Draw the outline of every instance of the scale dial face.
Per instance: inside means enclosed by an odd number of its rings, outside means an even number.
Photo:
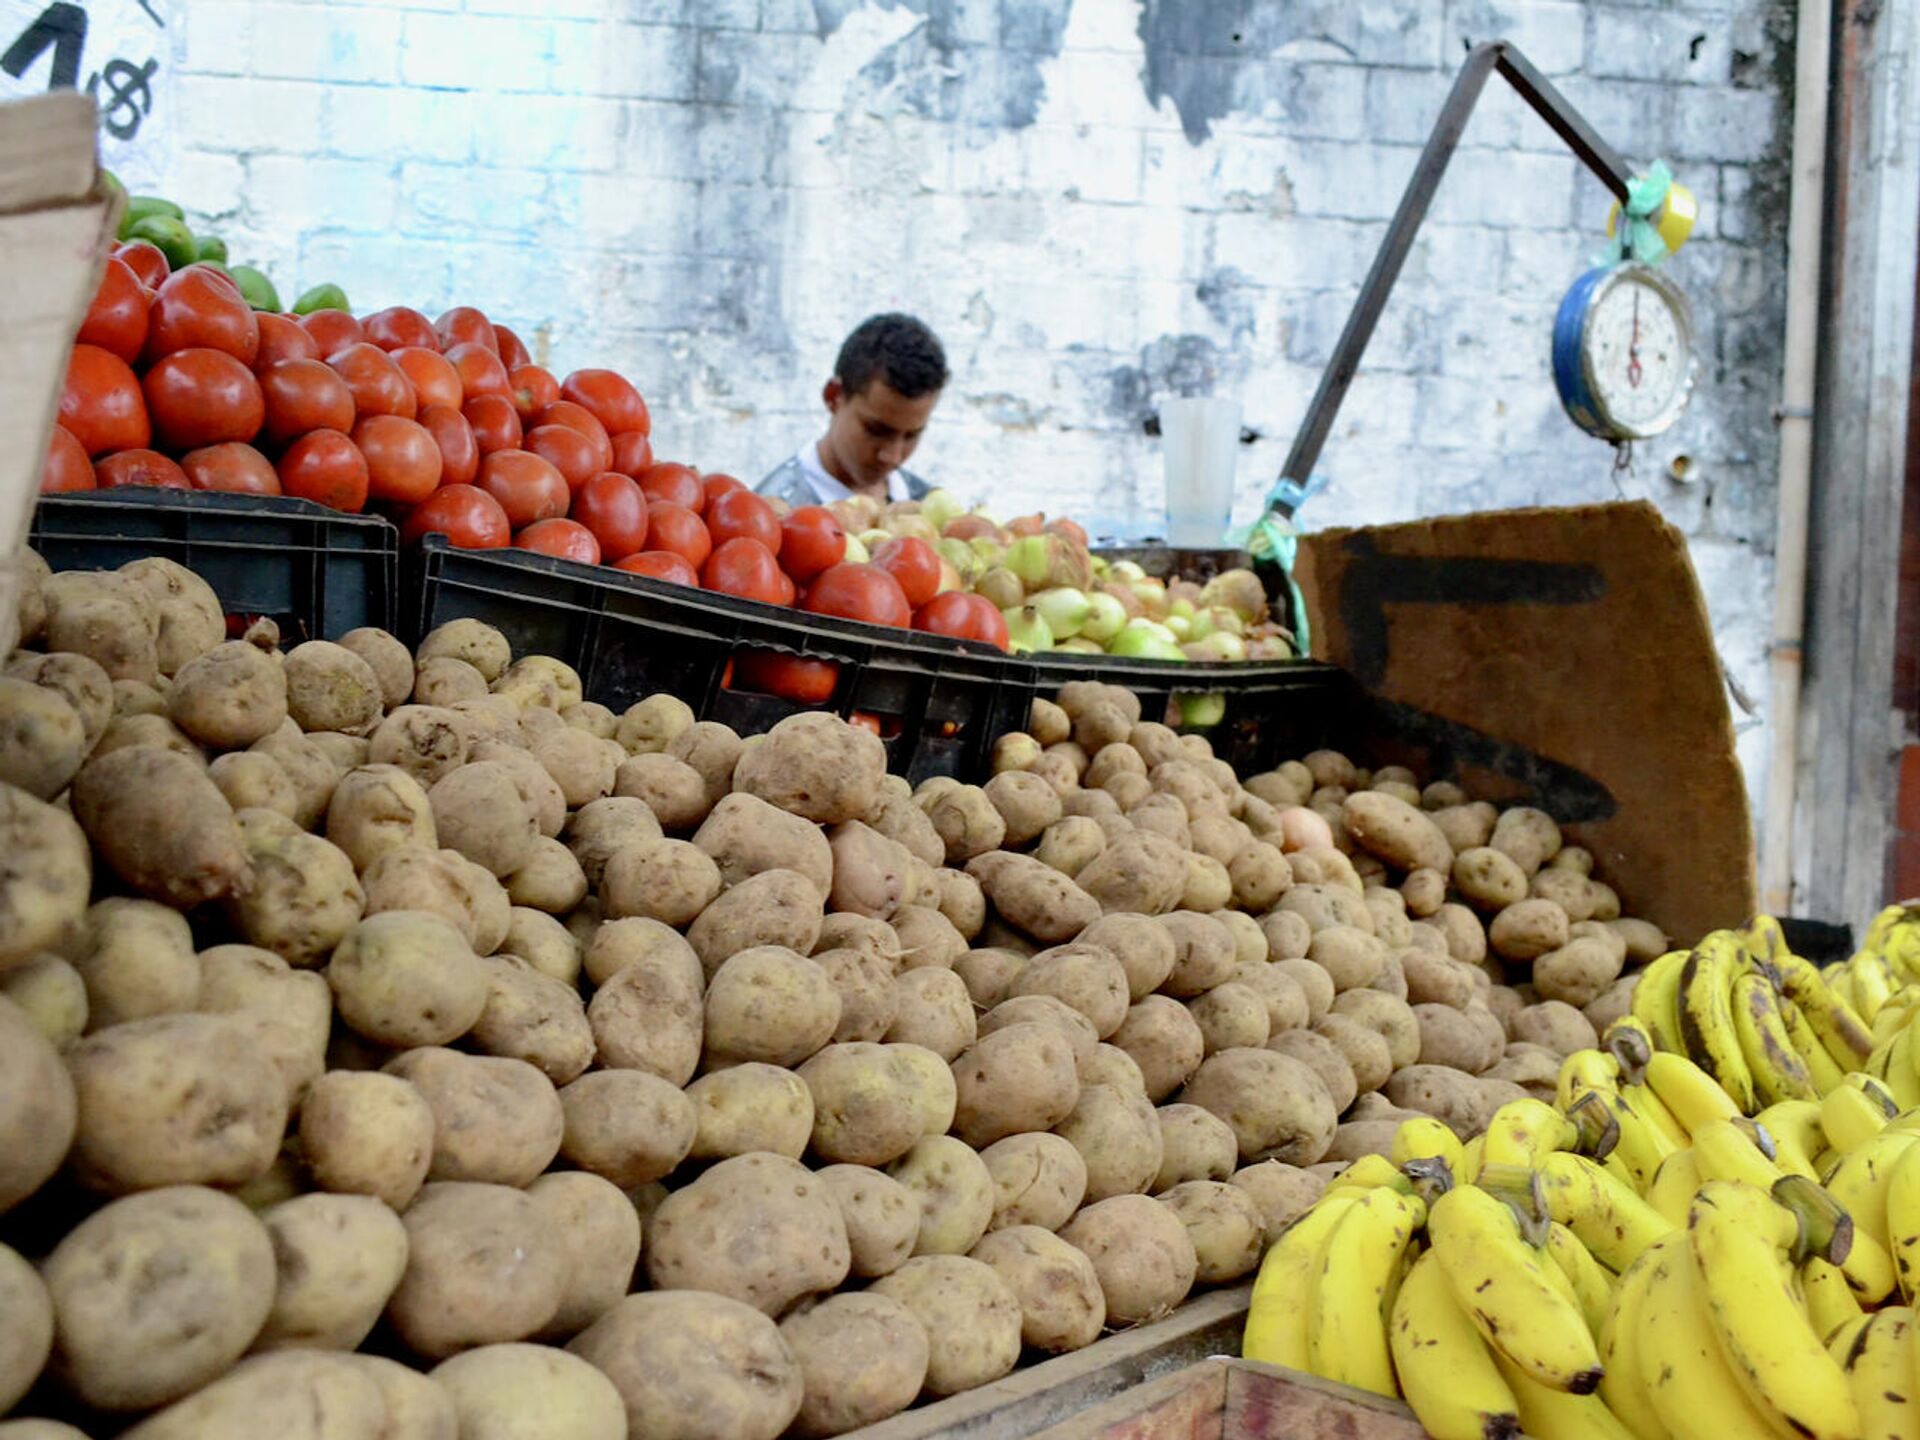
[[[1692,326],[1684,298],[1667,280],[1643,266],[1622,266],[1600,285],[1589,306],[1581,340],[1582,364],[1598,414],[1620,438],[1648,438],[1662,432],[1677,420],[1687,401],[1693,378]]]

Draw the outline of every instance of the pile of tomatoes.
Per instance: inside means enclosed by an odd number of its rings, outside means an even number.
[[[42,478],[43,493],[139,486],[296,496],[348,513],[374,509],[395,520],[407,541],[438,532],[459,548],[520,548],[817,613],[1008,645],[1003,617],[983,598],[940,588],[941,562],[925,541],[905,537],[881,546],[870,562],[846,563],[847,537],[831,510],[811,505],[783,515],[732,477],[654,459],[649,411],[637,388],[613,370],[583,368],[559,379],[532,360],[518,336],[473,307],[455,307],[435,319],[401,305],[362,318],[334,309],[298,316],[255,311],[220,267],[199,262],[174,271],[157,246],[139,240],[117,246],[75,341]],[[767,688],[791,698],[821,700],[831,693],[833,669],[823,662],[768,659]]]

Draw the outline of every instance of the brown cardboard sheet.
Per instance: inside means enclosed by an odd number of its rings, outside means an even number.
[[[1703,600],[1682,536],[1647,502],[1485,513],[1390,526],[1326,531],[1303,537],[1297,571],[1313,627],[1314,653],[1349,670],[1372,697],[1377,753],[1403,759],[1431,778],[1449,774],[1488,799],[1538,804],[1561,820],[1571,839],[1588,847],[1628,913],[1649,919],[1685,943],[1712,928],[1744,924],[1756,907],[1752,821],[1736,756],[1725,687]]]

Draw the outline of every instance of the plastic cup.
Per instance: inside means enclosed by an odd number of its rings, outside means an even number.
[[[1242,410],[1238,402],[1218,397],[1188,397],[1163,401],[1160,409],[1169,545],[1181,548],[1214,548],[1223,544],[1230,520],[1239,448]]]

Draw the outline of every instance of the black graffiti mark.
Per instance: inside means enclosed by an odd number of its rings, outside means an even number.
[[[1593,602],[1605,593],[1606,581],[1598,566],[1478,557],[1412,557],[1380,554],[1372,537],[1355,533],[1343,545],[1351,559],[1340,590],[1339,612],[1351,644],[1350,670],[1370,689],[1385,679],[1389,652],[1388,604],[1573,605]]]
[[[159,61],[152,59],[138,66],[124,59],[116,58],[109,61],[102,72],[97,72],[88,80],[88,93],[98,101],[101,82],[105,78],[109,92],[108,100],[101,103],[102,123],[111,134],[122,140],[132,140],[144,118],[151,114],[153,101],[150,83]],[[119,118],[123,106],[129,113],[125,120]]]
[[[138,0],[138,4],[158,28],[166,29],[165,21],[153,7],[151,0]]]
[[[51,47],[53,54],[48,90],[76,89],[81,57],[87,32],[88,20],[86,12],[76,4],[55,3],[50,5],[18,35],[0,58],[0,68],[17,80]]]
[[[1371,695],[1366,702],[1383,733],[1426,752],[1433,774],[1455,774],[1469,766],[1501,775],[1524,787],[1534,803],[1562,823],[1590,823],[1609,819],[1618,812],[1618,801],[1603,783],[1575,767],[1550,759],[1526,747],[1410,705]]]

